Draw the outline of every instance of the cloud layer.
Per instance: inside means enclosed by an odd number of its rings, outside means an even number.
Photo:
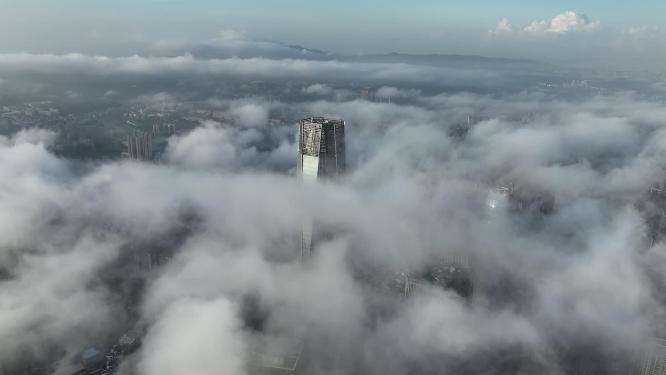
[[[0,365],[10,368],[23,360],[46,361],[62,374],[87,345],[104,346],[135,325],[146,332],[142,347],[122,365],[138,373],[250,373],[256,338],[294,336],[307,342],[303,365],[315,373],[527,373],[560,374],[575,369],[593,373],[624,374],[634,350],[663,332],[664,244],[654,221],[663,206],[655,190],[663,181],[666,164],[666,113],[661,98],[639,91],[630,92],[567,82],[553,89],[560,76],[524,91],[494,80],[491,94],[454,90],[455,82],[492,80],[503,75],[503,64],[485,71],[410,63],[363,63],[260,58],[201,59],[190,56],[163,58],[12,54],[0,56],[0,71],[44,81],[58,76],[58,90],[85,89],[102,95],[78,95],[87,110],[128,106],[133,116],[158,114],[197,124],[167,137],[160,163],[141,163],[124,160],[78,161],[56,156],[58,142],[72,132],[30,129],[0,139],[0,222],[0,337]],[[296,121],[307,113],[345,118],[349,172],[341,181],[304,186],[294,177]],[[397,273],[424,268],[435,258],[463,252],[471,260],[474,291],[470,298],[432,286],[407,301],[376,286],[367,274],[390,281]],[[304,219],[334,228],[332,237],[321,242],[311,263],[304,267],[295,260]],[[109,82],[99,76],[141,85],[145,76],[155,78],[143,87],[109,94]],[[502,196],[496,187],[515,186],[517,197]],[[249,312],[261,315],[259,330],[248,321]],[[81,87],[67,80],[71,75],[94,88]],[[66,97],[62,111],[76,114]],[[227,77],[211,86],[209,77]]]

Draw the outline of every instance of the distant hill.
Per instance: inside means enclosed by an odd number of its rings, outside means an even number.
[[[416,65],[463,67],[479,67],[492,65],[498,67],[504,66],[511,67],[518,65],[535,68],[544,64],[533,60],[489,57],[472,55],[444,54],[412,54],[393,52],[388,53],[353,55],[331,52],[319,49],[306,47],[301,45],[284,43],[272,40],[254,41],[244,41],[236,45],[229,46],[204,43],[184,46],[188,49],[177,49],[166,54],[175,55],[187,52],[201,58],[223,58],[234,57],[249,58],[253,57],[286,58],[312,60],[334,60],[350,62],[385,63],[398,63]]]
[[[347,61],[368,62],[393,63],[401,63],[417,65],[431,65],[435,66],[448,65],[463,65],[509,64],[513,65],[517,64],[532,65],[541,65],[541,63],[533,60],[502,58],[498,58],[470,55],[444,54],[408,54],[392,52],[393,53],[344,56],[343,59]]]
[[[297,50],[298,51],[302,53],[306,53],[311,55],[320,56],[331,56],[331,54],[327,52],[322,50],[309,48],[298,45],[286,45],[286,47]]]

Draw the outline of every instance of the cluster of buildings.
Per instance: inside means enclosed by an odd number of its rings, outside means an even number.
[[[153,159],[153,146],[152,133],[136,129],[131,129],[128,135],[127,142],[127,156],[129,159],[143,161],[148,161]]]
[[[133,353],[140,345],[141,332],[135,329],[125,332],[105,353],[96,347],[90,347],[84,350],[73,365],[69,372],[72,375],[112,375],[116,373],[123,358]]]
[[[144,130],[140,128],[132,121],[126,121],[129,126],[129,131],[127,137],[127,147],[126,156],[128,159],[140,161],[151,161],[155,159],[158,153],[154,150],[163,148],[168,138],[173,135],[177,134],[176,125],[171,123],[154,123],[150,131]]]
[[[402,280],[398,285],[402,287],[404,297],[408,298],[415,294],[422,292],[426,292],[429,288],[437,288],[454,291],[459,295],[463,297],[467,297],[471,296],[473,290],[471,262],[469,256],[463,253],[451,253],[442,256],[434,257],[427,264],[425,268],[418,270],[401,272]]]
[[[31,127],[38,120],[43,119],[45,120],[54,118],[59,115],[59,110],[53,107],[53,103],[48,101],[41,101],[43,102],[27,103],[22,105],[10,106],[3,106],[0,110],[0,129],[5,130],[8,132],[15,128]]]

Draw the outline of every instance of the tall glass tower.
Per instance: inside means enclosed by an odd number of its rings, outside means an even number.
[[[345,142],[345,122],[341,120],[318,117],[310,117],[300,121],[299,132],[299,153],[297,171],[298,177],[307,182],[311,182],[321,179],[333,178],[344,173],[346,169]],[[303,261],[310,257],[313,239],[313,222],[307,222],[303,224],[301,257]]]

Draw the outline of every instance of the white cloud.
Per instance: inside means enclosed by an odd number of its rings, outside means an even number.
[[[156,325],[151,329],[142,352],[142,360],[139,364],[140,373],[148,375],[192,374],[205,375],[236,375],[244,373],[244,348],[238,321],[233,304],[223,298],[211,301],[182,300],[171,305],[160,317]]]
[[[526,32],[530,34],[540,34],[547,33],[560,34],[572,32],[591,31],[597,29],[600,24],[598,21],[591,22],[586,15],[578,13],[574,11],[566,11],[556,16],[549,21],[543,20],[535,20],[523,29]]]
[[[314,96],[319,96],[323,97],[325,96],[334,98],[338,101],[346,99],[353,96],[354,94],[351,90],[345,89],[334,88],[328,85],[319,83],[315,83],[304,88],[302,90],[303,93]]]
[[[586,15],[581,14],[571,11],[567,11],[553,18],[550,23],[549,31],[552,32],[559,33],[573,31],[588,31],[597,28],[599,25],[599,21],[591,22]]]
[[[400,89],[395,87],[389,86],[382,86],[376,91],[375,96],[385,99],[390,98],[398,98],[415,97],[421,94],[420,90],[410,89]]]
[[[504,18],[499,21],[497,26],[497,30],[504,32],[511,32],[513,29],[511,24],[507,18]]]
[[[534,20],[536,21],[533,21],[527,26],[523,29],[526,32],[532,34],[536,34],[545,32],[548,28],[548,24],[545,20],[538,21]]]
[[[268,109],[261,105],[253,103],[249,103],[238,106],[232,109],[231,112],[236,122],[245,127],[260,127],[266,124],[269,116]]]
[[[166,151],[165,150],[167,160],[171,163],[189,168],[208,168],[219,167],[224,169],[234,167],[237,153],[237,149],[230,141],[226,131],[221,127],[219,123],[211,122],[207,122],[201,127],[197,128],[185,135],[170,138]]]
[[[137,102],[149,108],[162,111],[175,108],[177,106],[177,102],[173,95],[165,92],[160,92],[153,94],[148,94],[142,95],[137,98]]]
[[[632,348],[628,333],[641,335],[653,309],[648,282],[636,262],[641,219],[618,209],[614,198],[639,194],[656,174],[650,164],[663,160],[664,138],[650,130],[661,126],[665,111],[659,104],[622,98],[598,98],[584,103],[542,100],[534,96],[498,97],[469,94],[439,95],[406,107],[358,100],[341,103],[321,101],[293,105],[318,113],[343,113],[349,122],[349,156],[358,166],[350,171],[349,184],[315,186],[312,195],[304,194],[294,178],[266,174],[202,173],[199,166],[236,165],[247,171],[248,164],[239,155],[252,148],[238,141],[260,130],[208,123],[186,135],[172,139],[170,158],[191,168],[135,163],[112,163],[93,168],[83,179],[73,176],[55,182],[49,177],[64,163],[38,145],[48,134],[25,133],[0,143],[0,171],[7,184],[0,186],[1,251],[57,244],[56,253],[30,253],[27,262],[10,269],[17,279],[3,285],[0,307],[0,333],[9,338],[0,351],[2,360],[38,343],[71,341],[71,353],[90,341],[74,336],[107,325],[112,315],[104,292],[87,291],[99,268],[115,256],[126,233],[170,233],[183,207],[193,209],[202,225],[148,286],[141,317],[150,324],[141,351],[137,353],[138,373],[149,375],[159,373],[241,373],[247,350],[236,316],[238,298],[252,292],[270,309],[269,328],[281,333],[307,328],[313,337],[326,337],[326,351],[316,348],[307,354],[316,362],[329,353],[344,359],[347,350],[364,353],[359,366],[380,367],[384,374],[407,359],[431,352],[439,357],[474,356],[478,349],[494,353],[509,345],[525,345],[533,358],[547,355],[554,333],[561,342],[575,344],[581,337],[575,328],[588,326],[595,341]],[[464,302],[445,293],[400,303],[393,318],[378,323],[371,332],[366,332],[368,298],[347,269],[352,249],[394,265],[432,250],[452,248],[459,243],[474,255],[483,277],[472,301]],[[558,209],[542,229],[523,234],[521,224],[507,219],[501,228],[476,217],[476,207],[468,201],[469,180],[492,181],[500,174],[514,177],[527,186],[540,186],[557,196]],[[313,269],[301,271],[297,265],[273,265],[262,254],[290,247],[288,238],[301,229],[304,211],[350,231],[349,239],[326,244],[314,260]],[[486,285],[496,284],[503,268],[518,279],[515,304],[531,307],[517,314],[510,308],[488,309],[485,300],[494,294]],[[97,236],[80,242],[58,244],[92,222],[112,228],[119,241],[100,246]],[[460,143],[448,140],[447,126],[469,112],[498,118],[477,123]],[[47,213],[55,206],[61,216],[51,220]],[[619,217],[618,225],[604,225],[610,216]],[[536,111],[524,121],[510,120]],[[388,87],[383,91],[395,93],[398,88]],[[591,207],[586,195],[596,199]],[[638,161],[650,162],[645,169]]]
[[[377,97],[386,98],[394,97],[399,95],[400,94],[400,90],[394,87],[384,86],[377,90],[376,95]]]
[[[303,89],[303,92],[308,94],[323,95],[329,95],[333,93],[333,89],[329,86],[325,84],[324,84],[316,83],[318,84],[313,84]]]
[[[509,34],[513,32],[513,26],[507,18],[502,18],[498,23],[495,29],[489,31],[489,35],[494,35]]]
[[[591,22],[586,15],[578,13],[574,11],[566,11],[548,20],[534,20],[522,29],[522,32],[530,35],[558,34],[562,34],[574,32],[582,32],[596,30],[600,24],[598,21]],[[498,23],[495,29],[489,31],[490,36],[497,36],[502,35],[515,34],[514,27],[507,18],[502,18]]]
[[[89,337],[75,337],[115,321],[105,291],[88,290],[99,270],[136,236],[175,232],[182,211],[195,217],[195,232],[147,286],[141,319],[151,324],[138,357],[140,374],[175,373],[242,373],[245,345],[235,316],[237,299],[252,292],[270,312],[268,328],[290,333],[306,327],[314,338],[326,337],[326,350],[308,350],[308,361],[316,362],[326,354],[352,360],[328,362],[340,367],[352,361],[381,373],[403,373],[401,363],[424,354],[482,362],[510,345],[528,346],[527,357],[547,358],[550,342],[575,345],[581,339],[594,339],[596,351],[614,345],[633,349],[627,333],[642,334],[654,310],[650,285],[638,264],[642,219],[618,208],[618,198],[638,196],[664,169],[666,137],[661,130],[666,113],[660,103],[623,97],[599,97],[586,101],[558,101],[532,92],[509,97],[470,94],[440,95],[411,100],[409,106],[356,100],[339,103],[321,100],[287,104],[294,113],[336,113],[348,120],[350,176],[342,184],[315,184],[313,194],[304,193],[294,177],[256,173],[256,152],[256,139],[272,137],[266,148],[278,147],[287,164],[294,164],[294,126],[282,134],[263,124],[265,110],[275,108],[256,99],[220,100],[218,108],[235,121],[223,124],[209,122],[187,134],[171,138],[166,155],[168,164],[122,162],[91,166],[84,177],[70,176],[63,160],[54,157],[44,147],[52,135],[29,130],[0,142],[0,177],[9,184],[0,184],[0,250],[14,279],[1,284],[0,313],[0,360],[40,343],[72,341],[70,353],[91,342]],[[445,293],[399,303],[390,317],[378,320],[369,333],[365,331],[377,292],[368,299],[347,267],[356,254],[372,255],[397,267],[406,259],[459,246],[474,256],[480,279],[474,298],[466,303]],[[556,195],[557,209],[537,231],[523,226],[521,220],[504,220],[503,227],[478,218],[475,205],[467,199],[473,183],[483,186],[505,176],[524,186],[534,186]],[[303,211],[342,229],[339,241],[323,245],[311,269],[302,270],[296,265],[271,264],[263,254],[292,248],[288,241],[302,229]],[[517,280],[507,308],[488,306],[504,270]],[[99,221],[100,231],[120,237],[101,246],[98,237],[90,235],[86,241],[63,241]],[[472,113],[488,120],[475,123],[464,138],[453,141],[446,131]],[[410,95],[398,84],[377,89],[376,96]],[[10,262],[17,248],[44,250],[24,255],[19,266]],[[364,75],[363,64],[348,64],[347,76]],[[157,95],[143,98],[165,103],[170,97]],[[323,67],[303,63],[306,73]],[[346,355],[346,350],[362,354],[362,358]],[[283,63],[276,60],[246,60],[256,62]],[[226,173],[211,173],[206,168],[221,169]],[[656,274],[665,275],[663,262]],[[575,329],[587,327],[589,336]],[[385,352],[390,361],[378,361]]]
[[[72,73],[83,76],[125,75],[134,76],[152,76],[195,75],[214,76],[251,77],[260,79],[279,78],[357,80],[361,77],[367,81],[419,82],[445,81],[449,83],[474,81],[479,82],[487,82],[498,76],[496,73],[478,68],[465,69],[416,65],[401,63],[361,63],[332,60],[318,61],[299,59],[241,58],[196,58],[190,54],[173,57],[145,57],[137,55],[122,57],[92,56],[79,54],[54,55],[50,54],[11,53],[0,55],[0,72],[57,74]]]
[[[52,144],[56,137],[56,133],[50,130],[35,128],[30,128],[21,130],[15,134],[12,138],[12,143],[15,145],[23,143],[27,143],[35,145],[39,145],[41,144],[47,146]]]

